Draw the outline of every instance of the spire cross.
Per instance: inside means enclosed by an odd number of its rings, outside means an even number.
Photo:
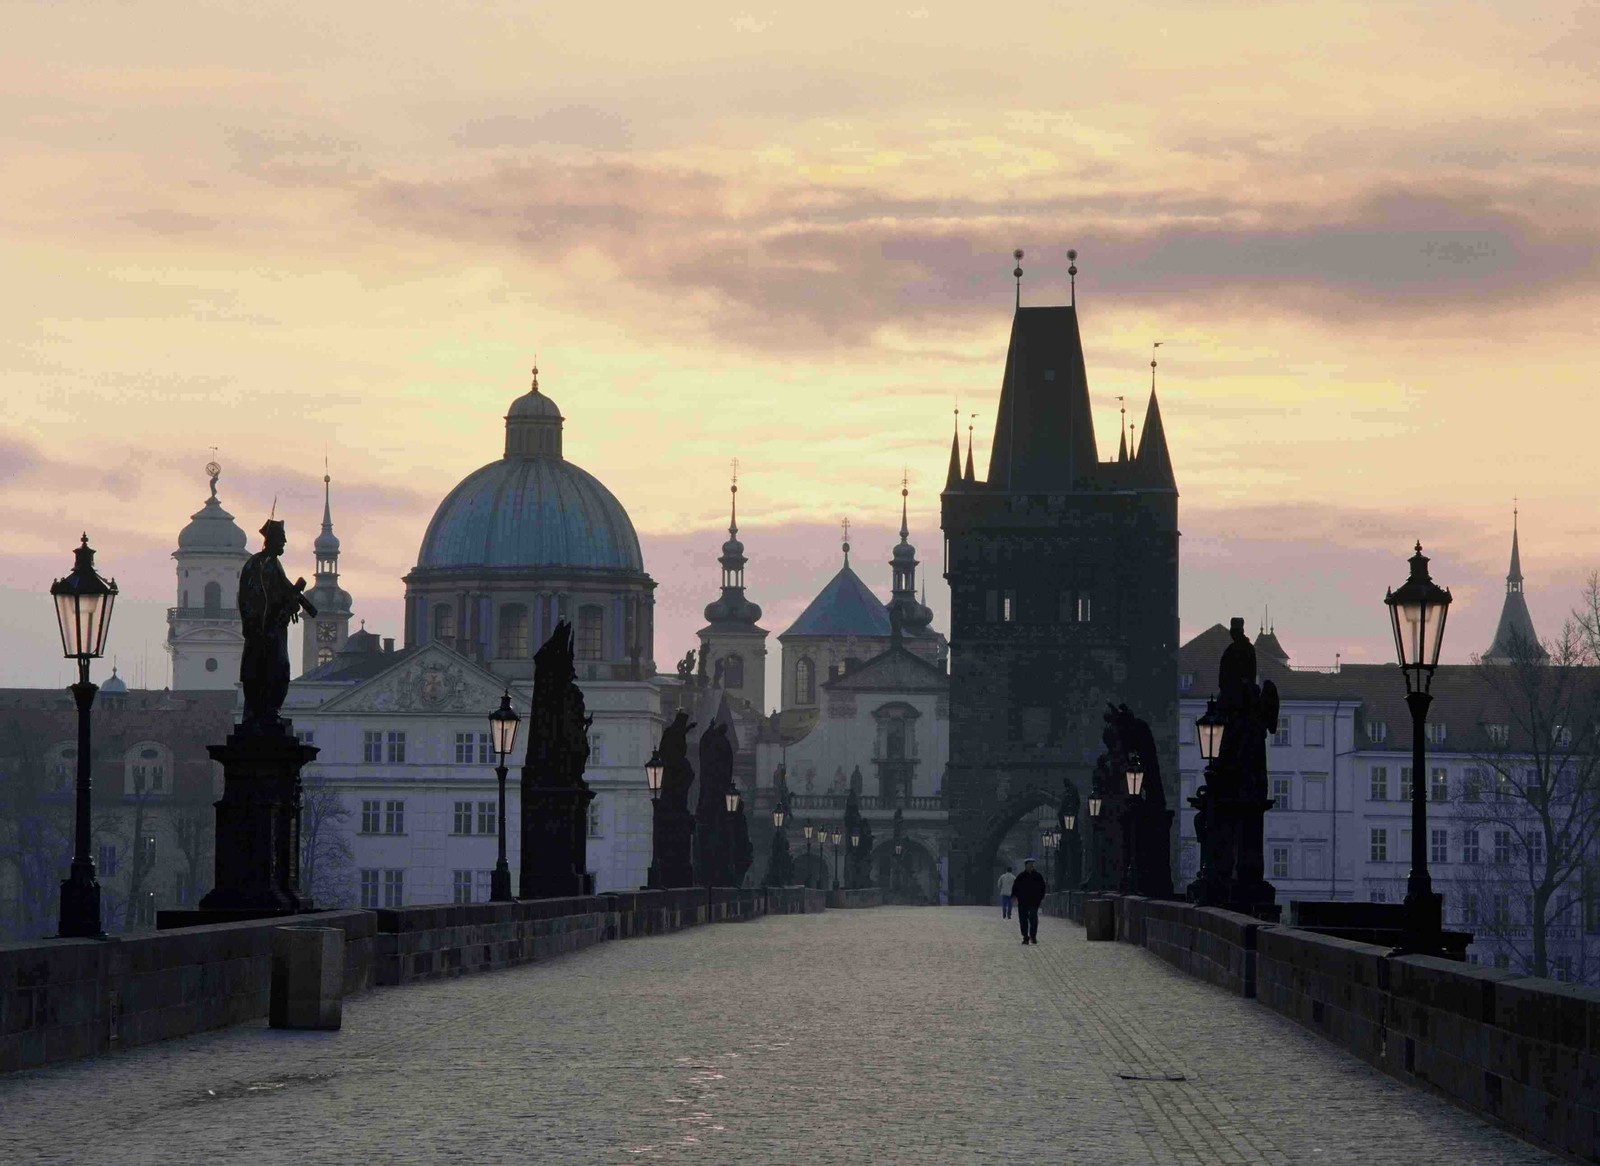
[[[739,465],[739,460],[735,458],[731,461],[732,478],[730,488],[731,502],[729,536],[737,536],[737,516],[736,512]]]
[[[1024,251],[1019,248],[1014,250],[1013,255],[1015,261],[1017,265],[1014,269],[1013,274],[1016,281],[1016,307],[1020,310],[1020,281],[1024,273],[1020,263],[1024,256]]]
[[[850,549],[849,537],[850,523],[849,517],[844,517],[841,521],[842,543],[844,558],[844,565],[848,567],[848,557]]]

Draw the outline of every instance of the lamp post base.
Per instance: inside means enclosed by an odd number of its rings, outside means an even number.
[[[1451,958],[1444,949],[1442,919],[1442,894],[1419,890],[1407,894],[1403,908],[1403,930],[1399,945],[1388,954],[1392,956],[1405,955],[1430,955]]]
[[[490,899],[494,902],[507,902],[513,900],[511,885],[511,877],[509,866],[503,861],[498,863],[491,876],[491,892]]]
[[[101,891],[93,864],[74,863],[68,878],[61,882],[58,934],[60,938],[105,938],[101,923]]]

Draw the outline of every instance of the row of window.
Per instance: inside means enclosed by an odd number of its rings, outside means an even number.
[[[1024,614],[1015,589],[987,589],[984,598],[984,621],[990,623],[1021,623]],[[1092,596],[1088,590],[1060,590],[1056,597],[1055,623],[1091,623],[1092,609]],[[1030,611],[1028,615],[1036,617],[1033,622],[1044,622],[1037,619],[1038,613]]]
[[[1494,829],[1489,832],[1492,838],[1490,857],[1493,863],[1502,865],[1511,862],[1515,854],[1524,854],[1535,867],[1542,866],[1545,858],[1543,834],[1531,833],[1519,843],[1514,832],[1508,829]],[[1389,827],[1369,827],[1369,854],[1371,862],[1409,861],[1413,833],[1409,827],[1398,829],[1398,846],[1391,857]],[[1482,863],[1484,853],[1478,828],[1460,830],[1460,861],[1468,865]],[[1429,864],[1445,864],[1450,862],[1449,830],[1434,828],[1429,831]]]
[[[363,764],[405,764],[407,760],[407,735],[405,731],[364,730],[363,735]],[[458,765],[474,764],[493,765],[498,763],[498,756],[492,752],[491,737],[488,732],[468,732],[454,732],[454,763]],[[602,764],[604,760],[604,736],[598,732],[589,735],[590,751],[589,764]],[[314,731],[306,731],[298,734],[304,744],[314,744]]]
[[[1509,774],[1498,771],[1486,771],[1477,767],[1469,767],[1463,770],[1461,782],[1461,798],[1463,802],[1476,803],[1485,800],[1486,793],[1492,792],[1494,801],[1503,802],[1511,800],[1517,791]],[[1448,802],[1452,793],[1447,766],[1431,767],[1428,789],[1429,801]],[[1390,801],[1389,766],[1373,766],[1369,772],[1369,801]],[[1412,796],[1412,767],[1404,766],[1397,769],[1399,778],[1394,800],[1409,802]],[[1536,784],[1536,780],[1530,779],[1530,784]]]
[[[362,799],[359,833],[370,835],[399,835],[405,833],[405,801],[401,799]],[[495,835],[498,831],[498,803],[494,801],[480,801],[456,800],[453,806],[453,827],[451,833],[455,835]],[[589,803],[587,837],[603,838],[600,798],[596,798]]]
[[[515,603],[500,606],[496,623],[496,655],[501,658],[528,658],[532,652],[530,610],[525,604]],[[575,631],[575,653],[578,660],[599,660],[603,658],[605,612],[601,606],[589,604],[578,607]],[[433,640],[452,644],[457,636],[458,623],[455,604],[441,603],[434,605],[432,612]],[[551,605],[545,614],[546,627],[554,627],[554,600],[548,597],[544,602]]]

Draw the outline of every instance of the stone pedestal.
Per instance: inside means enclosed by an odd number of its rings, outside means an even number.
[[[1140,836],[1137,888],[1137,893],[1148,898],[1169,899],[1173,897],[1170,843],[1174,811],[1145,807],[1137,824]]]
[[[524,899],[566,897],[593,894],[593,878],[586,871],[588,805],[595,795],[582,780],[571,786],[532,786],[525,775],[522,799],[522,855],[518,897]]]
[[[214,887],[199,903],[201,911],[252,912],[259,915],[292,914],[313,909],[308,895],[302,895],[298,887],[301,769],[318,755],[318,749],[300,743],[290,734],[286,721],[279,732],[252,734],[237,726],[224,745],[209,747],[210,756],[224,767],[224,794],[215,804],[216,817]]]
[[[342,1023],[343,970],[345,935],[341,929],[305,926],[278,927],[273,931],[268,1023],[274,1028],[327,1030],[338,1030]]]
[[[1116,941],[1116,930],[1115,904],[1113,900],[1102,898],[1089,898],[1084,905],[1084,918],[1087,941]]]
[[[669,889],[693,886],[692,840],[695,828],[695,817],[686,809],[674,809],[657,800],[653,805],[653,859],[650,869],[650,889]]]

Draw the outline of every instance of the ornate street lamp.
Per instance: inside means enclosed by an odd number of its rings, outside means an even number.
[[[64,938],[102,937],[100,889],[91,852],[91,827],[90,709],[99,687],[89,681],[89,660],[102,656],[108,634],[110,617],[118,591],[115,582],[102,579],[94,569],[94,551],[88,546],[86,532],[75,552],[75,565],[69,576],[55,581],[49,590],[53,598],[65,657],[78,661],[79,681],[70,686],[78,711],[75,847],[69,877],[61,883],[58,934]]]
[[[842,831],[836,826],[832,831],[831,835],[834,863],[834,874],[833,887],[835,891],[839,890],[839,849],[842,838]]]
[[[1075,829],[1076,816],[1071,814],[1062,815],[1062,823],[1065,831],[1069,832]]]
[[[499,814],[497,822],[498,846],[497,862],[491,878],[491,901],[504,902],[512,900],[510,873],[507,858],[507,799],[506,795],[507,759],[514,747],[520,718],[512,706],[508,688],[503,694],[501,705],[489,715],[492,745],[498,757],[496,769],[498,785]]]
[[[730,786],[725,795],[725,804],[727,812],[731,814],[739,811],[741,795],[735,786]]]
[[[1124,863],[1122,892],[1131,894],[1138,888],[1137,865],[1137,854],[1135,844],[1135,825],[1140,807],[1144,776],[1143,765],[1137,753],[1130,753],[1127,758],[1125,773],[1127,796],[1123,811]]]
[[[1131,753],[1128,758],[1126,774],[1126,779],[1128,794],[1132,797],[1138,798],[1142,794],[1144,776],[1143,765],[1137,753]]]
[[[1400,588],[1386,593],[1399,664],[1405,678],[1407,703],[1413,722],[1412,765],[1412,851],[1399,953],[1440,954],[1442,936],[1442,896],[1433,892],[1428,867],[1428,852],[1425,723],[1431,700],[1431,681],[1438,662],[1451,594],[1431,581],[1419,541],[1410,560],[1410,576]]]
[[[782,829],[787,814],[781,801],[776,803],[772,812],[772,818],[775,829]]]
[[[1090,814],[1092,818],[1098,818],[1100,814],[1102,805],[1102,799],[1097,795],[1091,795],[1088,800]]]
[[[816,828],[812,823],[808,822],[803,825],[803,831],[806,843],[806,853],[807,857],[806,870],[806,886],[810,888],[810,875],[811,871],[810,862],[812,841]]]
[[[645,767],[648,788],[652,801],[658,801],[660,797],[664,772],[664,764],[660,759],[658,751],[653,751],[651,756]]]
[[[1206,710],[1195,722],[1197,740],[1203,759],[1208,765],[1216,759],[1220,753],[1225,726],[1225,720],[1216,710],[1214,697],[1208,699]]]

